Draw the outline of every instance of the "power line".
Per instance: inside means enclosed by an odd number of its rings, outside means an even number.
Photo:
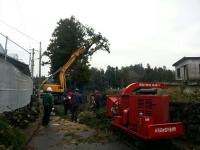
[[[30,54],[30,52],[15,42],[3,34],[1,32],[0,35],[4,36],[4,37],[9,39],[9,41],[10,41],[25,51]]]
[[[26,37],[38,43],[40,42],[38,41],[32,37],[28,35],[25,33],[24,33],[16,28],[8,24],[2,20],[0,20],[1,23],[14,30]]]
[[[23,19],[22,13],[19,5],[18,0],[16,0],[16,3],[19,14],[22,19]],[[24,21],[23,20],[23,22],[24,22]]]

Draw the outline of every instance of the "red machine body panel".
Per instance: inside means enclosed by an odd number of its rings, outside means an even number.
[[[112,111],[112,107],[118,102],[119,97],[117,96],[108,96],[108,99],[106,103],[107,115],[108,117],[112,117],[113,115]]]
[[[152,118],[154,123],[164,123],[169,122],[169,96],[158,96],[154,95],[144,96],[139,96],[135,95],[137,96],[130,96],[129,105],[130,109],[129,118],[130,124],[138,124],[140,116],[139,114],[141,113],[144,115],[142,116],[147,116]]]
[[[183,127],[182,123],[180,122],[175,122],[177,123],[173,123],[157,124],[149,125],[148,128],[148,137],[151,139],[170,138],[183,135],[184,134]]]
[[[184,134],[182,122],[171,123],[169,115],[169,106],[170,100],[169,96],[165,95],[157,95],[157,88],[166,88],[166,85],[159,83],[133,83],[128,86],[122,90],[121,95],[115,96],[108,96],[107,103],[107,116],[113,117],[112,125],[119,128],[132,135],[146,140],[172,138],[180,136]]]

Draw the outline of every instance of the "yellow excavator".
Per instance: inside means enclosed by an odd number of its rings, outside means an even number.
[[[49,77],[43,81],[41,85],[44,93],[45,92],[46,92],[48,87],[51,87],[53,96],[54,96],[55,100],[56,103],[56,100],[59,104],[59,100],[60,101],[64,91],[68,89],[67,88],[65,76],[66,72],[68,71],[70,67],[74,62],[81,54],[85,52],[86,49],[84,48],[80,48],[78,49],[74,52],[66,63]],[[53,76],[58,73],[59,71],[59,82],[61,83],[57,84],[47,83],[48,80]]]

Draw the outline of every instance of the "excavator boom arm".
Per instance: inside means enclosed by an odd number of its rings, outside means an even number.
[[[83,52],[87,49],[83,48],[80,48],[78,49],[72,54],[70,58],[67,62],[61,69],[59,75],[60,84],[61,88],[64,88],[65,90],[66,86],[65,75],[66,72],[76,59],[78,58],[80,54],[85,53]]]

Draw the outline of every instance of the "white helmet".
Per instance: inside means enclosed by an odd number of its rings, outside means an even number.
[[[47,90],[48,92],[52,92],[53,91],[51,87],[48,87]]]

